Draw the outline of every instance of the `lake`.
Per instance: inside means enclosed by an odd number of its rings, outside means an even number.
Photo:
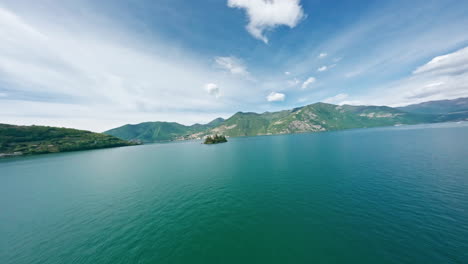
[[[228,143],[207,146],[196,142],[181,142],[6,159],[0,160],[0,264],[65,263],[313,263],[468,263],[468,123],[447,123],[440,124],[354,130],[308,134],[231,138]]]

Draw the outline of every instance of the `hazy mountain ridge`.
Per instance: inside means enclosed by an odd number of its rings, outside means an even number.
[[[454,100],[437,101],[397,108],[385,106],[368,106],[336,105],[324,103],[317,103],[284,111],[259,113],[247,112],[238,112],[226,120],[222,119],[216,119],[205,125],[196,124],[191,126],[187,126],[171,122],[147,122],[134,125],[127,125],[103,132],[127,140],[139,140],[143,142],[156,142],[161,141],[195,139],[211,134],[220,134],[232,137],[313,132],[327,131],[347,129],[398,125],[403,124],[414,124],[464,120],[468,119],[468,112],[446,112],[453,109],[459,110],[463,109],[464,101],[468,101],[466,97]],[[427,109],[443,108],[436,105],[444,104],[445,112],[429,113]],[[453,106],[449,107],[452,101]]]
[[[447,114],[459,112],[468,112],[468,97],[461,98],[450,100],[446,100],[430,101],[396,108],[403,111],[415,113],[430,114]]]

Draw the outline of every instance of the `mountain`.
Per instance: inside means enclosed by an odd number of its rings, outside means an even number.
[[[209,127],[213,127],[217,126],[221,124],[226,120],[222,118],[217,118],[205,125],[205,126]]]
[[[429,114],[448,114],[464,112],[468,112],[468,97],[464,98],[460,98],[452,100],[444,100],[424,102],[424,103],[410,105],[402,107],[398,107],[398,109],[403,111],[412,113]]]
[[[132,125],[127,125],[109,130],[104,133],[128,140],[136,140],[147,143],[160,141],[194,139],[201,138],[207,135],[218,134],[232,137],[313,132],[372,127],[427,123],[464,120],[468,120],[468,115],[464,112],[446,112],[450,110],[462,110],[467,99],[462,98],[448,102],[430,102],[426,105],[422,104],[399,108],[395,108],[384,106],[357,106],[345,105],[341,106],[324,103],[317,103],[284,111],[259,113],[247,112],[238,112],[226,120],[219,118],[205,125],[197,124],[189,126],[168,122],[149,122]],[[436,113],[422,109],[436,103],[440,105],[446,105],[444,113],[441,109]],[[435,109],[434,105],[431,109]]]
[[[135,143],[130,142],[108,135],[86,131],[66,128],[62,128],[42,126],[20,126],[4,124],[0,124],[0,157],[25,155],[49,153],[82,150],[105,148],[135,145]]]
[[[225,120],[221,118],[218,118],[207,124],[196,124],[188,126],[173,122],[147,122],[134,125],[128,124],[121,127],[115,128],[104,132],[105,134],[114,136],[122,139],[139,141],[144,143],[166,141],[181,139],[197,138],[197,133],[203,132],[222,124]]]
[[[326,131],[368,127],[389,126],[399,124],[414,124],[432,122],[435,118],[434,116],[418,114],[407,113],[397,109],[384,106],[353,106],[347,105],[341,106],[323,103],[317,103],[303,107],[279,112],[258,114],[256,113],[237,113],[218,126],[208,131],[207,134],[213,134],[217,133],[232,137],[239,136],[247,136],[298,133]]]

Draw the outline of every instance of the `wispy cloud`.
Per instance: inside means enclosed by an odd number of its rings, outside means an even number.
[[[221,76],[209,65],[205,65],[195,56],[182,50],[176,50],[169,44],[162,42],[149,42],[151,46],[143,48],[141,43],[137,45],[130,39],[115,39],[125,34],[100,28],[98,23],[92,28],[66,27],[66,24],[56,23],[50,26],[46,19],[33,25],[12,11],[0,7],[0,79],[5,87],[15,87],[12,91],[1,91],[10,95],[2,98],[0,110],[1,122],[8,122],[13,114],[5,106],[13,106],[16,123],[28,123],[39,119],[27,110],[40,101],[44,110],[50,109],[56,111],[56,105],[72,109],[77,105],[82,108],[93,109],[93,116],[84,117],[81,111],[69,111],[63,110],[47,114],[45,112],[42,118],[59,113],[70,124],[76,119],[88,118],[91,125],[77,128],[100,130],[112,128],[110,119],[119,119],[115,116],[109,117],[103,109],[113,109],[113,113],[123,112],[137,116],[152,116],[147,120],[163,120],[169,110],[172,117],[177,116],[176,120],[183,122],[206,120],[224,109],[235,97],[250,98],[245,94],[253,94],[249,89],[244,89],[239,81],[229,76]],[[199,88],[213,78],[223,84],[223,90],[228,96],[222,100],[212,100],[199,92]],[[237,65],[228,63],[229,59],[222,59],[234,74],[245,74],[247,70]],[[196,115],[200,117],[196,120],[187,120]],[[46,103],[52,107],[43,107]],[[187,111],[193,113],[188,116]],[[212,113],[206,114],[211,109]]]
[[[261,40],[266,43],[268,43],[268,38],[264,35],[264,31],[274,29],[274,28],[282,25],[294,28],[305,16],[299,0],[228,0],[228,6],[232,8],[238,8],[245,9],[249,20],[249,22],[246,28],[249,33],[254,37]]]
[[[54,124],[101,130],[127,122],[155,120],[169,120],[188,123],[208,121],[220,114],[247,109],[254,111],[279,109],[287,104],[269,104],[264,98],[272,92],[279,94],[269,97],[285,100],[287,91],[287,103],[297,102],[297,98],[306,98],[311,102],[324,98],[330,99],[343,92],[349,96],[341,102],[355,102],[398,105],[423,101],[467,96],[467,48],[462,49],[468,42],[466,31],[468,6],[455,1],[448,5],[443,0],[429,3],[409,2],[402,9],[400,0],[359,10],[361,19],[342,27],[325,32],[319,20],[304,21],[305,14],[300,0],[227,0],[228,6],[240,9],[247,14],[247,30],[255,37],[266,42],[269,31],[281,26],[296,27],[301,21],[307,26],[289,30],[278,30],[278,42],[267,46],[247,40],[240,40],[241,34],[223,38],[214,33],[245,34],[244,29],[230,30],[230,18],[219,22],[221,26],[202,30],[187,27],[186,21],[193,19],[175,19],[160,27],[147,26],[148,18],[134,15],[141,11],[136,7],[123,19],[110,12],[97,12],[97,5],[92,1],[76,1],[72,10],[69,0],[56,5],[45,5],[30,1],[6,0],[0,9],[0,122]],[[197,3],[187,8],[190,15],[203,14],[204,6],[192,12]],[[208,15],[206,20],[196,16],[197,22],[213,25]],[[321,81],[308,80],[315,70]],[[115,1],[115,11],[122,11],[121,2]],[[106,11],[106,4],[99,3],[99,11]],[[162,13],[159,3],[151,8]],[[161,5],[172,6],[172,0]],[[206,84],[214,84],[208,90]],[[287,70],[284,74],[277,69]]]
[[[363,70],[353,70],[355,71],[351,71],[344,74],[346,75],[343,75],[347,78],[351,78],[359,75],[363,73]]]
[[[314,77],[309,77],[302,85],[302,89],[304,89],[308,88],[309,85],[316,82],[316,78]]]
[[[383,80],[388,81],[390,74],[394,79],[401,78],[403,72],[414,70],[410,67],[429,57],[455,49],[467,43],[468,37],[465,33],[468,20],[467,12],[468,6],[455,2],[449,5],[442,1],[435,1],[423,5],[419,2],[408,3],[405,8],[401,8],[401,1],[388,2],[376,8],[371,8],[361,18],[341,29],[335,31],[318,41],[313,40],[304,45],[301,51],[296,52],[297,56],[290,58],[286,67],[298,75],[306,75],[313,68],[317,69],[323,65],[322,60],[317,60],[317,55],[326,50],[329,57],[339,55],[333,62],[338,62],[340,58],[347,58],[340,62],[340,68],[324,78],[324,88],[328,85],[339,86],[346,85],[350,78],[354,77],[352,81],[370,83],[383,85]],[[360,89],[374,89],[362,83]]]
[[[429,100],[451,99],[459,97],[464,97],[468,96],[468,46],[452,53],[435,57],[427,63],[419,67],[414,71],[412,76],[401,81],[393,88],[397,95],[393,97],[396,104],[404,104],[421,102]]]
[[[238,76],[248,77],[250,74],[247,69],[247,68],[241,59],[237,58],[233,56],[230,56],[226,57],[215,57],[215,61],[216,65],[222,69],[227,71],[234,75],[240,75]]]
[[[344,100],[348,98],[349,96],[350,95],[343,93],[341,93],[334,96],[324,99],[323,102],[332,104],[336,104],[340,105],[344,103]]]
[[[468,47],[464,48],[452,53],[440,56],[434,58],[423,66],[417,68],[413,73],[414,74],[430,73],[439,74],[449,74],[464,73],[468,71]]]
[[[460,97],[468,97],[468,59],[467,47],[445,55],[435,57],[428,62],[418,67],[414,70],[412,75],[402,79],[383,86],[378,87],[368,95],[361,98],[366,104],[372,104],[398,106],[434,100],[448,99],[452,99]]]

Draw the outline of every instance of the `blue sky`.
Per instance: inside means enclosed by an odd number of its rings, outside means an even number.
[[[395,106],[434,100],[468,96],[468,3],[464,1],[385,1],[243,0],[173,0],[143,1],[117,0],[35,1],[0,0],[0,123],[64,126],[101,131],[125,124],[147,121],[176,121],[184,124],[203,123],[220,116],[226,118],[238,111],[275,111],[323,101],[338,104],[367,104]]]

